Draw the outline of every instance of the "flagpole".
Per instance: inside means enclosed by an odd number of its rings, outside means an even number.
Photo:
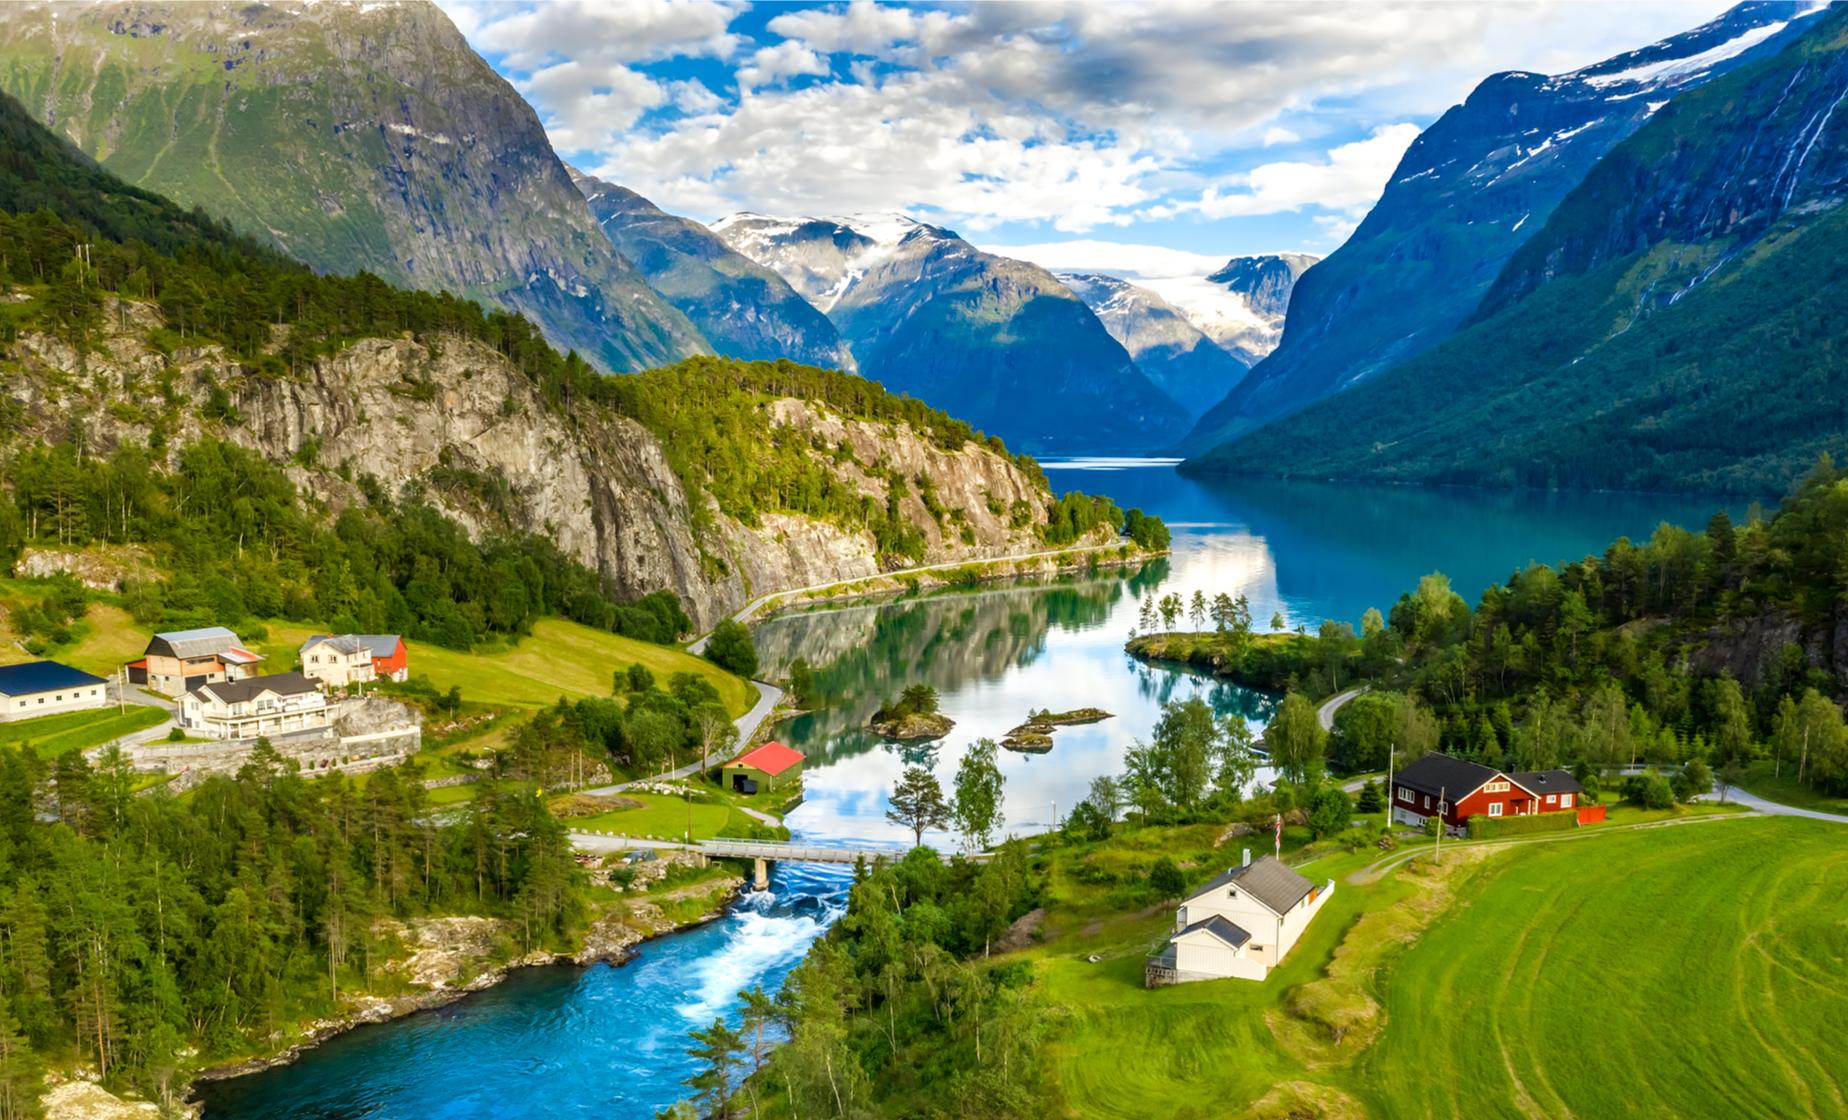
[[[1434,843],[1434,862],[1441,862],[1441,839],[1446,826],[1444,814],[1447,791],[1447,786],[1440,786],[1440,797],[1437,810],[1439,825]]]

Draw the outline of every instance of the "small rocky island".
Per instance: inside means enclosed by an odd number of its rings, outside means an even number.
[[[954,726],[954,721],[940,712],[937,693],[933,687],[923,684],[914,684],[906,688],[896,702],[888,701],[872,714],[867,725],[870,730],[888,740],[904,742],[944,738]]]
[[[1003,748],[1024,753],[1045,753],[1051,750],[1053,743],[1053,733],[1058,727],[1093,723],[1112,718],[1113,714],[1100,709],[1087,707],[1060,713],[1043,710],[1031,714],[1025,722],[1009,731],[1001,744]]]

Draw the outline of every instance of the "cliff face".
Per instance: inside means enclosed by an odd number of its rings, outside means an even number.
[[[0,4],[0,87],[120,178],[222,218],[322,271],[370,271],[399,286],[449,290],[528,314],[560,349],[574,348],[607,370],[639,370],[709,350],[696,328],[648,286],[601,232],[530,106],[474,52],[444,14],[431,4]]]
[[[799,516],[769,513],[750,528],[713,511],[707,539],[695,539],[688,494],[655,436],[635,421],[599,408],[580,407],[568,414],[548,410],[531,382],[489,347],[465,338],[362,340],[290,378],[261,376],[243,369],[215,345],[156,352],[145,339],[159,315],[149,306],[125,303],[110,308],[100,347],[82,357],[59,337],[27,333],[11,345],[4,391],[19,407],[22,424],[14,439],[79,439],[88,453],[102,452],[125,440],[144,442],[158,427],[171,451],[207,435],[249,447],[286,468],[297,485],[335,510],[362,500],[359,480],[368,473],[394,489],[417,484],[430,501],[476,533],[506,527],[545,535],[626,598],[665,587],[678,593],[702,628],[764,592],[873,575],[881,569],[872,535]],[[829,449],[847,441],[855,455],[832,465],[838,475],[884,503],[887,483],[859,465],[883,462],[909,478],[928,478],[942,507],[963,512],[940,523],[913,489],[899,504],[926,536],[925,563],[998,556],[1034,548],[1033,530],[1010,525],[1014,501],[1027,501],[1040,523],[1049,494],[1005,457],[972,443],[947,452],[907,428],[846,419],[807,401],[770,401],[772,423],[799,426]],[[235,422],[206,419],[197,408],[217,384],[229,397]]]

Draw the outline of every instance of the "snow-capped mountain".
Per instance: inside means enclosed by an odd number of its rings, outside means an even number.
[[[1021,449],[1047,451],[1143,451],[1172,441],[1187,425],[1189,414],[1149,379],[1082,300],[1044,268],[978,250],[952,231],[893,213],[785,219],[742,213],[715,222],[711,228],[733,249],[775,271],[834,322],[867,377],[936,405]]]
[[[830,320],[775,272],[736,252],[702,223],[666,213],[636,192],[571,169],[572,179],[608,238],[650,285],[691,320],[718,353],[745,359],[788,358],[813,365],[853,370],[853,358]]]
[[[1193,316],[1151,290],[1118,277],[1095,274],[1057,273],[1058,278],[1083,299],[1113,338],[1120,342],[1148,378],[1188,410],[1190,417],[1197,417],[1224,396],[1249,368],[1202,331]],[[1244,301],[1218,288],[1228,308],[1246,309]],[[1247,311],[1246,318],[1257,327],[1264,325]]]
[[[1199,297],[1193,297],[1193,287],[1169,297],[1189,312],[1210,337],[1249,367],[1254,365],[1276,348],[1281,337],[1287,311],[1297,279],[1320,258],[1299,252],[1234,257],[1198,285]]]
[[[1198,424],[1183,446],[1196,451],[1232,439],[1362,380],[1447,338],[1471,315],[1510,256],[1544,224],[1556,205],[1603,156],[1678,95],[1730,70],[1778,52],[1804,31],[1818,5],[1804,3],[1745,3],[1700,28],[1556,77],[1519,71],[1489,77],[1413,142],[1373,210],[1343,246],[1303,276],[1292,297],[1280,346]]]

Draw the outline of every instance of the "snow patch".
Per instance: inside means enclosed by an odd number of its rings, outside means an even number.
[[[1700,76],[1717,64],[1737,56],[1778,33],[1788,26],[1788,21],[1778,21],[1751,28],[1732,39],[1694,55],[1656,61],[1611,74],[1580,75],[1586,84],[1602,89],[1625,84],[1647,84],[1660,87],[1679,83]]]

